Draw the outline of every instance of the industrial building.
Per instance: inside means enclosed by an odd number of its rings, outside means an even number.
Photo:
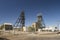
[[[11,23],[5,23],[1,25],[0,28],[2,30],[13,30],[13,27]]]
[[[57,27],[53,26],[49,27],[46,27],[41,30],[51,32],[55,32],[59,31]]]
[[[37,31],[39,30],[37,29],[41,29],[45,28],[45,26],[42,15],[41,14],[40,12],[37,16],[37,22],[32,23],[32,27],[34,27],[36,32]]]
[[[55,27],[49,26],[51,27],[46,27],[44,23],[43,18],[41,14],[38,14],[37,17],[37,22],[32,23],[32,27],[36,29],[34,30],[40,32],[42,31],[53,32],[59,31],[57,27],[53,26]]]
[[[21,28],[17,27],[14,27],[14,30],[17,31],[21,31]],[[23,32],[26,32],[27,31],[27,27],[23,27]]]
[[[32,25],[32,27],[36,30],[34,31],[38,31],[39,27],[38,23],[36,22],[35,21]]]

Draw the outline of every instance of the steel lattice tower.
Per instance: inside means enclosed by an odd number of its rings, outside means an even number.
[[[20,25],[21,23],[22,30],[23,32],[23,28],[25,25],[25,16],[24,11],[22,11],[20,17]]]
[[[15,24],[13,25],[16,27],[22,28],[21,29],[22,32],[23,30],[24,25],[25,27],[25,16],[24,11],[22,11]]]
[[[43,20],[42,14],[38,14],[37,16],[38,20],[37,19],[38,28],[43,29],[41,28],[45,28],[45,24]]]

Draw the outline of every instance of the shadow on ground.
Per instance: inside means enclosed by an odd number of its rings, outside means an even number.
[[[10,39],[4,38],[0,38],[0,40],[8,40]]]

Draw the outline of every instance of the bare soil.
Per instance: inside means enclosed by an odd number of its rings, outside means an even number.
[[[15,34],[11,34],[7,33],[9,34],[4,33],[6,34],[1,35],[3,34],[0,35],[0,40],[60,40],[60,35],[58,34],[43,34],[45,35],[41,34],[37,34],[31,33],[25,33]]]

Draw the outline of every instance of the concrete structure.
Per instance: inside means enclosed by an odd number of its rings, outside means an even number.
[[[37,22],[36,22],[32,24],[32,27],[35,28],[35,31],[39,30],[37,31],[39,32],[44,31],[51,32],[55,32],[60,30],[58,28],[53,26],[54,27],[47,27],[40,29],[38,26]]]
[[[43,30],[39,29],[38,28],[38,32],[41,32]]]
[[[39,30],[37,29],[41,29],[45,28],[45,26],[42,15],[41,14],[40,12],[37,16],[37,22],[34,22],[32,25],[33,28],[34,26],[36,32],[37,31]]]
[[[13,27],[13,30],[18,31],[21,29],[18,27]]]
[[[23,27],[23,31],[26,32],[27,30],[27,28],[25,27]]]
[[[32,24],[32,27],[35,28],[35,31],[38,31],[38,26],[37,22],[36,22]]]
[[[22,29],[22,28],[18,27],[14,27],[14,30],[17,31],[21,31]],[[27,27],[23,27],[23,31],[24,32],[28,31],[27,30]]]
[[[3,24],[2,24],[0,29],[3,30],[13,30],[13,27],[11,23],[5,23]]]
[[[41,30],[46,31],[54,32],[58,31],[58,28],[57,27],[48,27],[44,28]]]
[[[36,22],[32,24],[32,27],[35,28],[35,31],[38,31],[38,29],[43,29],[45,27],[40,27],[40,24],[37,22]]]

